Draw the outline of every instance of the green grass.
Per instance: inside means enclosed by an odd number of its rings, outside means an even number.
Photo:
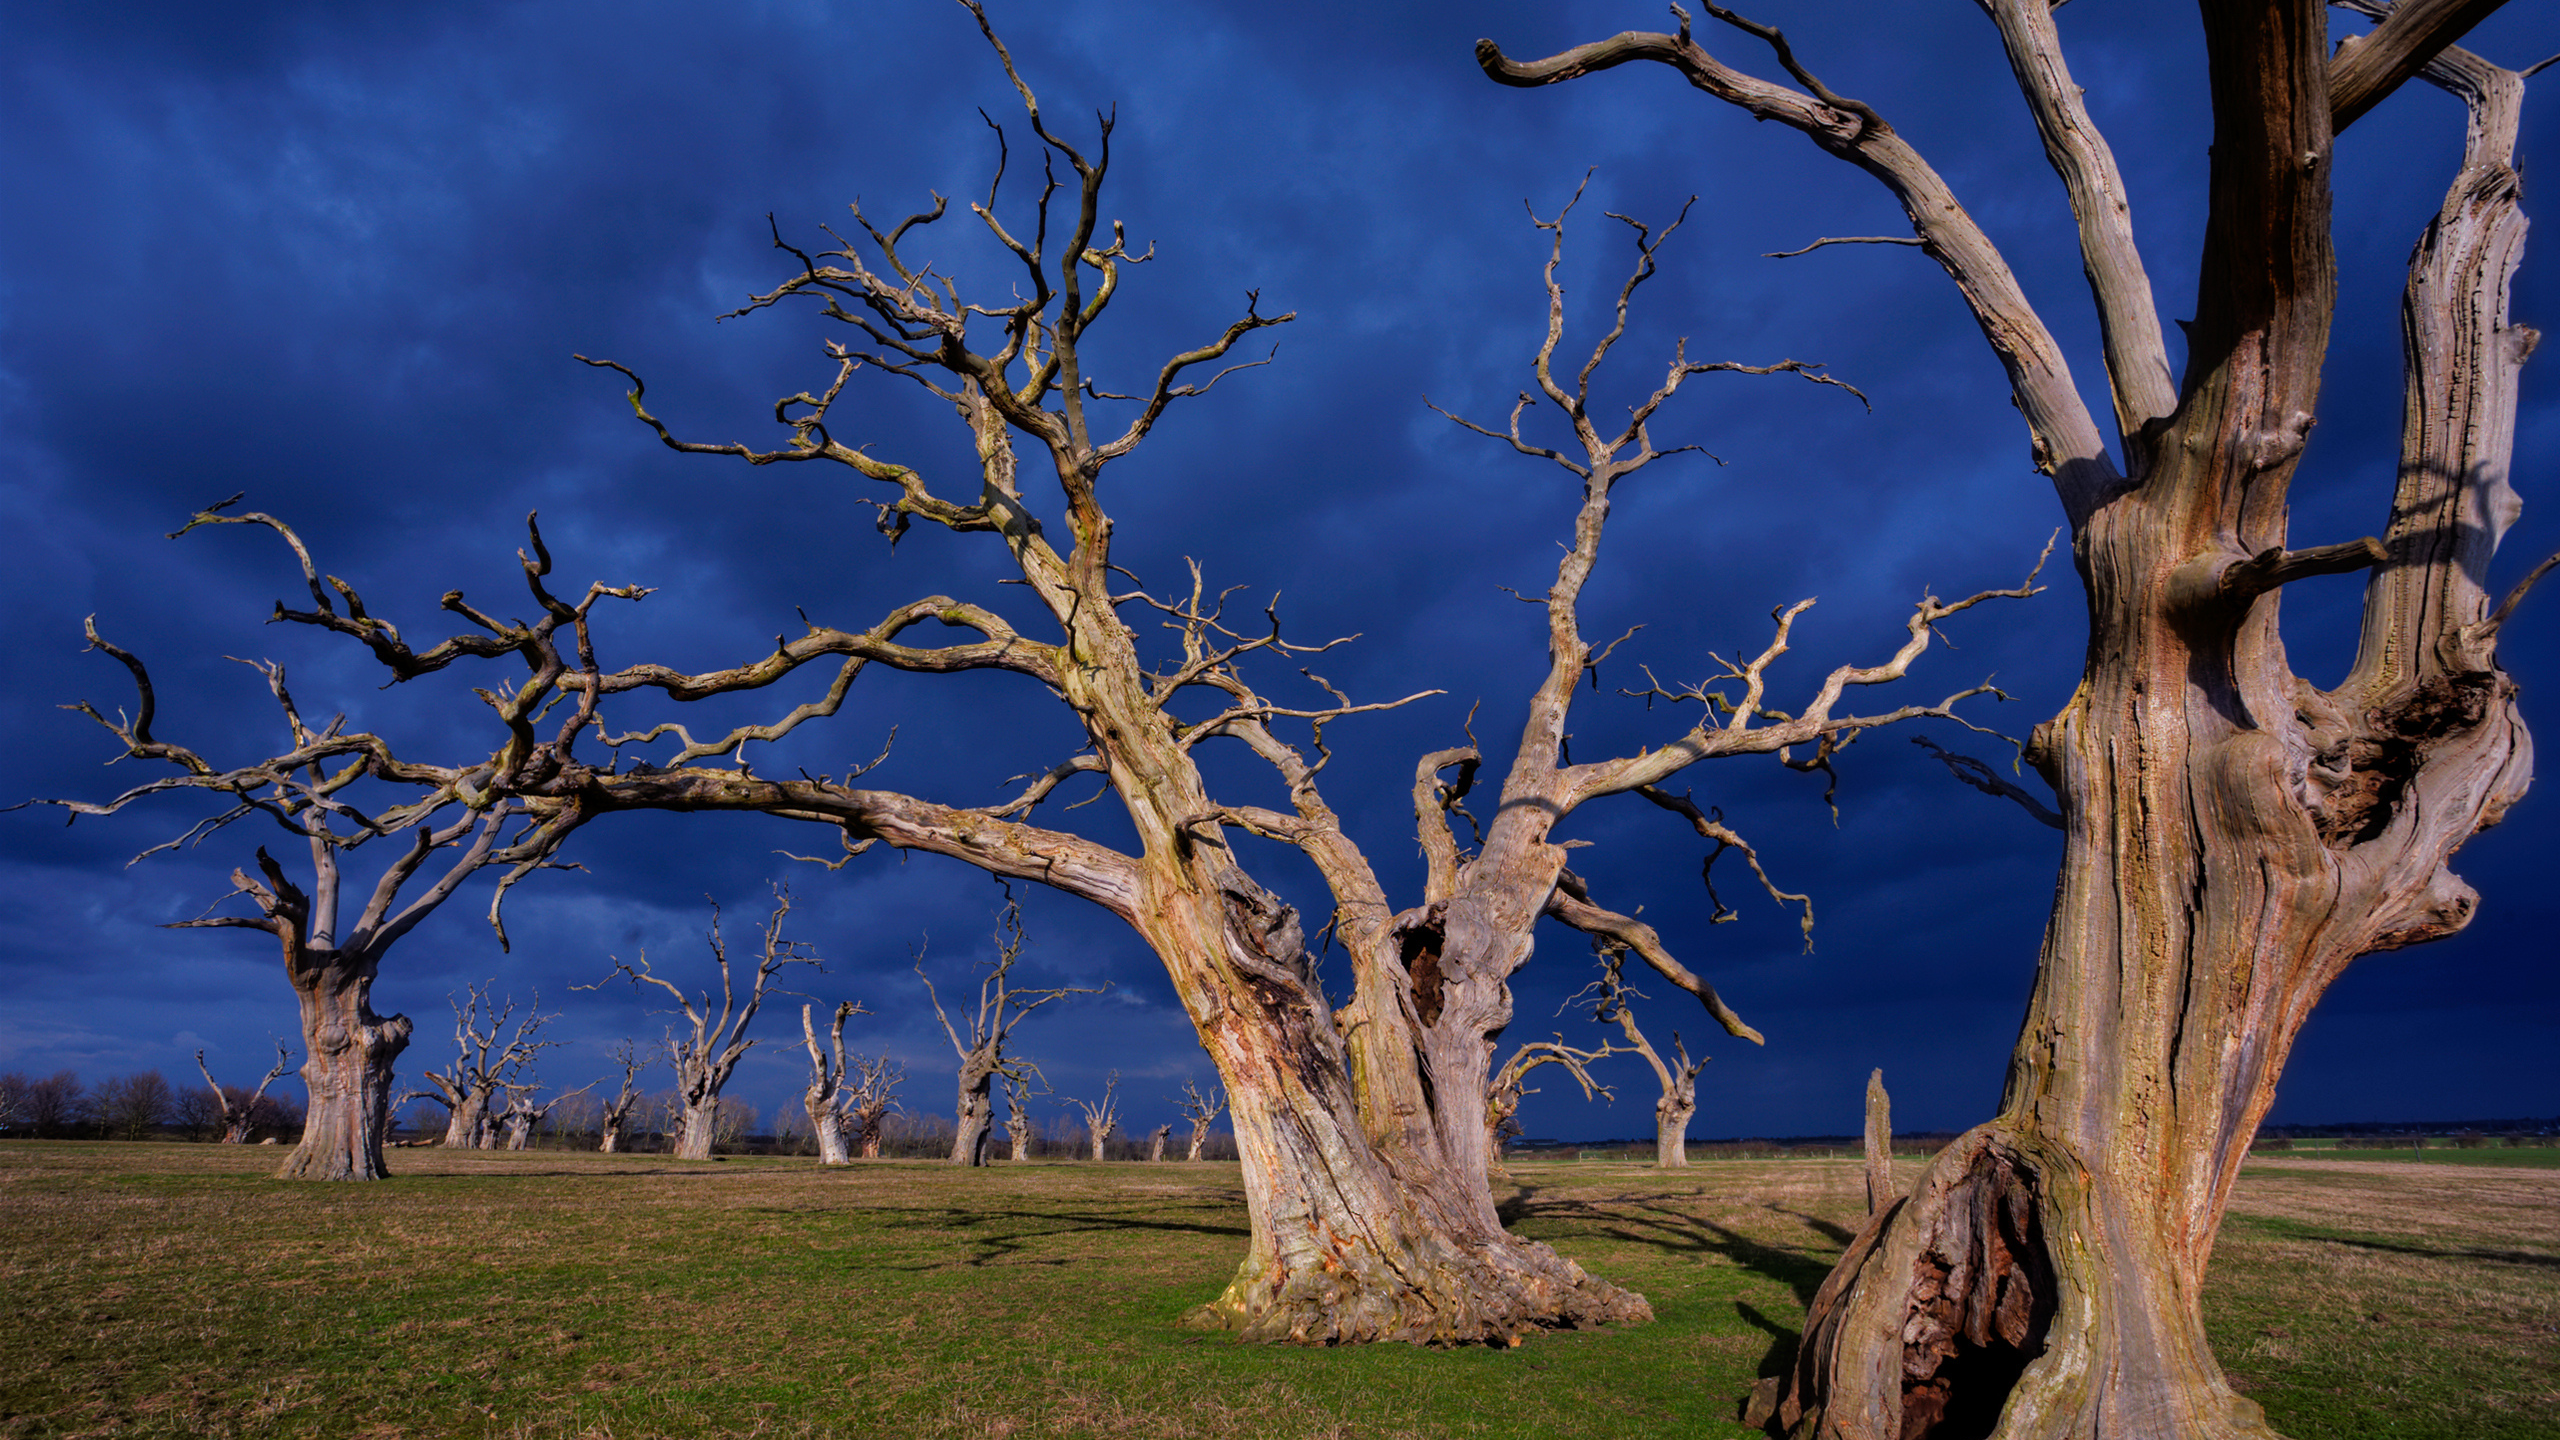
[[[1734,1417],[1753,1378],[1791,1344],[1803,1307],[1858,1217],[1859,1167],[1845,1161],[1726,1162],[1685,1173],[1573,1160],[1514,1165],[1513,1224],[1652,1299],[1658,1322],[1622,1331],[1537,1337],[1515,1351],[1250,1347],[1176,1330],[1174,1318],[1217,1292],[1242,1254],[1244,1218],[1233,1165],[1038,1165],[970,1171],[898,1161],[831,1171],[790,1159],[684,1164],[649,1156],[398,1152],[398,1178],[367,1186],[294,1185],[265,1178],[277,1154],[226,1146],[0,1144],[0,1436],[952,1436],[1326,1437],[1747,1436]],[[2208,1296],[2216,1340],[2239,1379],[2294,1436],[2551,1434],[2560,1362],[2560,1176],[2291,1163],[2251,1167]],[[2408,1216],[2462,1209],[2439,1191],[2493,1183],[2541,1198],[2410,1234]],[[2417,1405],[2340,1405],[2338,1384],[2399,1386]],[[2377,1347],[2356,1315],[2416,1315]],[[2377,1202],[2422,1180],[2434,1188],[2416,1209]],[[2420,1429],[2375,1427],[2372,1414],[2420,1416]],[[2314,1272],[2323,1287],[2309,1309],[2293,1293]],[[2353,1369],[2327,1348],[2355,1336]]]
[[[2252,1158],[2270,1160],[2293,1158],[2369,1162],[2389,1162],[2511,1168],[2560,1169],[2560,1147],[2487,1147],[2464,1149],[2434,1144],[2422,1152],[2410,1147],[2386,1150],[2344,1149],[2297,1141],[2295,1148],[2285,1151],[2260,1151]]]

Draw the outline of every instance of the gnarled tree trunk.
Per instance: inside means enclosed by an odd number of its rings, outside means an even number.
[[[413,1027],[405,1015],[381,1016],[372,1011],[368,999],[377,968],[374,956],[304,948],[293,935],[285,936],[287,971],[298,1000],[307,1058],[300,1070],[308,1093],[307,1114],[301,1139],[279,1172],[280,1179],[369,1180],[387,1176],[383,1154],[396,1059],[407,1045]]]

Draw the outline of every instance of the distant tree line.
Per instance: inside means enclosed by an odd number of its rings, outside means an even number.
[[[224,1136],[226,1112],[247,1117],[247,1140],[297,1140],[304,1125],[305,1107],[290,1099],[234,1085],[219,1086],[174,1085],[158,1070],[140,1071],[85,1084],[74,1070],[64,1069],[40,1078],[14,1071],[0,1074],[0,1137],[30,1138],[218,1140]]]

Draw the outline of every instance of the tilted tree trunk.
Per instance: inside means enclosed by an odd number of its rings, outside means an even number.
[[[1172,1128],[1168,1123],[1157,1127],[1150,1135],[1148,1160],[1153,1163],[1163,1163],[1167,1143]]]
[[[2263,1414],[2229,1386],[2204,1337],[2200,1297],[2214,1236],[2291,1044],[2318,997],[2356,956],[2451,934],[2468,922],[2477,897],[2447,866],[2456,848],[2522,796],[2531,748],[2494,650],[2495,632],[2545,562],[2494,611],[2483,578],[2517,503],[2507,479],[2518,369],[2538,337],[2506,316],[2524,229],[2512,162],[2522,78],[2445,44],[2495,5],[2408,4],[2332,58],[2320,0],[2207,0],[2203,8],[2215,122],[2205,246],[2184,382],[2173,385],[2117,170],[2063,64],[2052,12],[2041,0],[1986,0],[2077,215],[2106,351],[2126,474],[2120,479],[2052,341],[1990,244],[1922,160],[1870,108],[1826,92],[1791,58],[1811,97],[1738,74],[1682,35],[1630,35],[1522,66],[1480,46],[1487,70],[1508,83],[1540,84],[1639,58],[1671,63],[1703,90],[1799,129],[1894,189],[1928,250],[1956,279],[2002,358],[2070,523],[2091,620],[2083,682],[2067,708],[2036,731],[2028,756],[2057,793],[2065,853],[2034,992],[1999,1114],[1937,1155],[1909,1194],[1873,1216],[1814,1299],[1792,1372],[1757,1396],[1755,1411],[1800,1437],[2265,1437]],[[2313,421],[2335,290],[2329,186],[2333,133],[2420,66],[2471,107],[2463,168],[2412,260],[2403,311],[2408,381],[2400,472],[2381,539],[2288,549],[2286,492]],[[2277,625],[2280,585],[2370,567],[2357,664],[2335,691],[2291,673]]]

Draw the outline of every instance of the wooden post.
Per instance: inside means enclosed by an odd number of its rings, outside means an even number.
[[[1867,1201],[1870,1216],[1885,1208],[1894,1194],[1892,1167],[1889,1102],[1879,1068],[1872,1071],[1866,1093],[1864,1144]]]

